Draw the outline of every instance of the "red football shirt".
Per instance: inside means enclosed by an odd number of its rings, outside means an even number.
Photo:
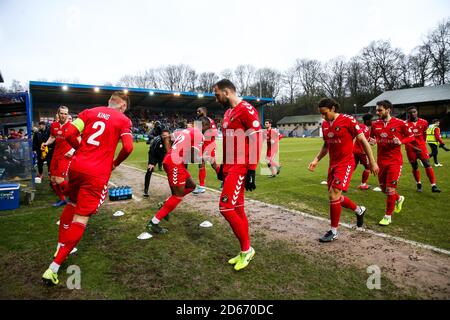
[[[181,130],[173,133],[174,142],[164,158],[170,157],[172,161],[177,164],[181,164],[182,163],[186,164],[191,162],[191,148],[195,148],[200,152],[204,139],[202,132],[198,128],[194,127]]]
[[[72,149],[72,148],[69,143],[65,140],[64,135],[64,133],[67,129],[70,124],[69,120],[64,124],[62,125],[58,120],[57,122],[53,122],[50,129],[51,135],[52,136],[56,138],[55,142],[55,146],[53,156],[53,158],[57,159],[58,158],[64,157],[66,153]]]
[[[401,145],[394,144],[393,138],[398,138],[403,144],[408,143],[414,140],[414,136],[411,130],[408,126],[405,121],[393,117],[387,122],[380,119],[372,123],[371,132],[370,136],[376,139],[378,151],[377,154],[377,161],[379,165],[397,164],[402,165],[403,163],[403,159],[401,149]]]
[[[413,122],[408,119],[406,122],[407,125],[411,130],[414,135],[415,139],[415,145],[421,146],[426,145],[426,131],[428,127],[428,122],[424,119],[420,118],[415,122]]]
[[[243,99],[236,107],[230,108],[225,112],[223,120],[223,171],[226,172],[230,171],[244,173],[248,170],[256,170],[259,161],[262,139],[262,131],[257,110],[250,104]]]
[[[279,140],[283,139],[283,135],[279,133],[277,129],[273,128],[270,128],[265,130],[265,137],[267,145],[267,153],[266,151],[267,156],[270,156],[278,152]]]
[[[333,121],[322,121],[323,138],[328,148],[330,161],[329,163],[331,167],[338,164],[347,165],[354,162],[353,149],[354,145],[353,140],[358,135],[363,133],[358,123],[354,117],[343,114],[338,114],[337,118]]]
[[[359,141],[355,140],[354,145],[353,153],[358,154],[365,154],[365,152],[363,148],[361,143]],[[359,124],[360,127],[367,141],[370,137],[370,128],[364,124]]]
[[[78,117],[84,122],[84,129],[82,133],[82,140],[80,146],[75,155],[71,165],[70,170],[79,171],[92,176],[109,178],[111,174],[115,151],[120,138],[124,135],[131,135],[131,120],[118,110],[104,106],[85,110],[80,113]]]
[[[215,141],[215,137],[218,135],[217,128],[213,119],[207,117],[210,121],[210,129],[206,131],[204,136],[205,138],[203,148],[204,148]]]

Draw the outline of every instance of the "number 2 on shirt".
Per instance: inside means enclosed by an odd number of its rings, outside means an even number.
[[[93,124],[92,128],[95,129],[99,128],[99,130],[90,136],[88,140],[87,139],[87,143],[92,145],[99,146],[100,142],[95,140],[98,137],[104,132],[105,128],[105,123],[101,121],[98,121]]]

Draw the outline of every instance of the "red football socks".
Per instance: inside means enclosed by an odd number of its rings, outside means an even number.
[[[60,218],[59,231],[58,242],[63,244],[66,240],[66,234],[72,222],[74,214],[75,214],[75,208],[73,205],[69,204],[64,207],[64,208]]]
[[[338,227],[339,222],[342,210],[341,199],[337,199],[339,200],[331,200],[329,204],[330,206],[330,213],[331,227],[336,228]]]
[[[344,196],[341,196],[340,200],[341,202],[341,206],[345,208],[352,209],[350,210],[355,211],[357,207],[357,205],[348,198]]]
[[[429,168],[425,168],[425,170],[431,184],[436,184],[436,180],[433,168],[431,167],[427,167]]]
[[[54,259],[54,263],[61,265],[73,249],[80,241],[84,232],[86,225],[82,223],[78,222],[72,222],[70,226],[66,232],[65,240],[62,245],[58,251],[56,258]]]
[[[419,183],[420,182],[421,174],[420,176],[420,171],[417,169],[413,169],[412,172],[415,179],[416,183]]]
[[[205,185],[206,171],[206,167],[203,167],[199,168],[199,183],[201,187],[204,187]]]
[[[161,220],[176,208],[178,204],[182,201],[183,198],[172,195],[165,202],[162,208],[156,213],[155,217],[159,220]],[[191,190],[192,192],[192,189],[188,189]],[[185,191],[186,193],[186,188]]]
[[[369,178],[370,172],[370,170],[364,170],[362,176],[362,184],[366,184]]]
[[[250,249],[250,242],[248,230],[248,222],[245,221],[248,219],[243,220],[234,209],[221,209],[220,211],[221,213],[229,223],[235,235],[238,239],[241,247],[241,251],[246,251]]]

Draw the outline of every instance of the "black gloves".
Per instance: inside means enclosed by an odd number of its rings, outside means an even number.
[[[223,164],[222,164],[217,172],[217,179],[221,181],[223,181],[224,177],[223,176]]]
[[[445,144],[440,144],[439,147],[446,151],[450,151],[450,148],[449,150],[446,146],[445,148]]]
[[[256,189],[255,180],[255,170],[248,170],[247,173],[245,183],[245,189],[248,191],[252,191]]]

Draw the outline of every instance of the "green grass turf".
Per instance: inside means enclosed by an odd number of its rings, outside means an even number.
[[[133,202],[125,207],[126,215],[119,218],[113,217],[114,207],[103,206],[98,214],[92,218],[78,247],[78,253],[72,256],[61,266],[59,279],[62,284],[56,288],[49,288],[42,285],[40,277],[51,261],[57,240],[57,227],[55,223],[63,209],[49,206],[56,199],[46,183],[39,185],[33,206],[22,205],[18,210],[0,212],[0,299],[412,299],[418,297],[416,292],[398,288],[382,276],[381,290],[369,290],[366,286],[368,274],[360,268],[338,265],[332,257],[319,254],[304,254],[286,241],[268,241],[263,234],[255,234],[253,239],[257,252],[255,259],[246,270],[235,272],[226,260],[236,254],[237,242],[223,218],[208,218],[215,226],[210,229],[199,229],[198,224],[205,219],[199,213],[177,209],[170,221],[164,224],[170,229],[168,234],[143,241],[135,239],[143,230],[150,212],[154,212],[157,208],[133,209]],[[68,276],[66,272],[68,266],[75,264],[81,268],[81,290],[69,290],[65,287]]]
[[[365,220],[366,227],[373,230],[425,243],[449,250],[450,246],[448,227],[450,223],[449,207],[450,197],[450,153],[439,148],[439,161],[445,165],[441,167],[433,167],[437,178],[437,183],[443,192],[439,194],[431,193],[431,187],[423,167],[419,166],[422,175],[423,193],[417,193],[416,186],[405,152],[403,169],[398,188],[398,193],[406,197],[402,212],[393,215],[393,223],[387,227],[378,226],[378,222],[384,215],[386,203],[386,196],[380,192],[358,190],[356,186],[360,184],[363,167],[359,166],[353,175],[351,185],[346,195],[355,202],[368,208]],[[328,208],[327,187],[319,182],[326,180],[328,167],[328,156],[321,160],[317,169],[313,173],[307,170],[308,165],[318,152],[322,145],[322,140],[318,138],[286,138],[281,140],[279,157],[282,165],[281,173],[277,178],[271,179],[259,174],[256,180],[257,187],[256,191],[245,193],[248,197],[325,217],[329,217]],[[133,152],[125,162],[130,165],[145,169],[147,162],[148,145],[144,143],[137,143]],[[220,184],[209,164],[207,170],[207,187],[218,188]],[[343,208],[341,222],[354,223],[354,214]],[[198,172],[197,165],[189,165],[189,169],[194,179],[198,181]],[[368,183],[373,187],[378,186],[377,178],[371,175]],[[221,149],[219,139],[218,144],[218,159],[220,159]],[[450,146],[450,139],[445,142]],[[266,168],[266,164],[259,167]],[[376,155],[376,146],[373,149]]]

